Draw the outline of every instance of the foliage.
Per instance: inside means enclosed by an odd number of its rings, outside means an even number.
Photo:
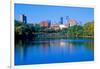
[[[15,20],[15,36],[19,36],[17,37],[22,36],[20,37],[24,36],[22,37],[27,36],[31,36],[35,34],[44,33],[50,34],[55,33],[65,35],[63,34],[67,34],[69,36],[76,36],[74,37],[81,36],[93,36],[94,34],[94,22],[89,22],[84,24],[84,26],[78,25],[70,26],[72,27],[62,29],[56,30],[49,28],[40,27],[40,25],[38,24],[33,24],[35,25],[31,24],[26,24]]]
[[[83,27],[84,31],[83,30],[84,34],[84,35],[93,36],[94,34],[94,22],[90,22],[86,23]]]
[[[67,34],[70,36],[78,36],[83,34],[83,27],[78,25],[75,25],[69,28],[68,29]]]

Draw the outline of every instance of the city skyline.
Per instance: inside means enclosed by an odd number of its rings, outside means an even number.
[[[66,17],[69,16],[69,18],[74,19],[77,21],[82,23],[83,24],[87,22],[95,20],[94,19],[94,9],[92,8],[87,8],[79,7],[75,7],[61,6],[56,6],[42,5],[36,5],[22,4],[15,4],[15,10],[14,8],[15,12],[14,11],[15,18],[16,20],[20,20],[20,15],[24,14],[25,15],[27,16],[27,22],[30,23],[40,23],[38,22],[49,20],[53,23],[59,23],[60,22],[60,18],[63,17],[64,18],[63,22],[65,23],[63,24],[67,23]]]

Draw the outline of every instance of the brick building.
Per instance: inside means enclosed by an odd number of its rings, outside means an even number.
[[[42,21],[41,23],[40,21],[40,26],[43,27],[49,28],[51,23],[50,21]]]

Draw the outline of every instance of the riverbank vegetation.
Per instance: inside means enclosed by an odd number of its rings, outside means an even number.
[[[24,39],[29,38],[29,39],[34,38],[52,38],[57,37],[58,38],[73,37],[92,37],[93,39],[94,33],[94,22],[93,21],[85,23],[82,27],[82,25],[75,25],[68,28],[67,28],[56,30],[53,29],[42,27],[41,28],[39,24],[30,24],[28,23],[26,24],[15,20],[15,36],[16,40],[18,38]]]

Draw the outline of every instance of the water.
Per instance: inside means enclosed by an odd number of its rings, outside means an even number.
[[[23,40],[25,41],[20,40],[16,42],[15,47],[15,65],[22,65],[35,64],[39,64],[54,63],[68,62],[72,62],[87,61],[93,61],[94,59],[94,44],[93,39],[57,39],[53,40],[55,39],[51,39],[49,40],[39,40],[29,41],[29,40],[27,41]]]

